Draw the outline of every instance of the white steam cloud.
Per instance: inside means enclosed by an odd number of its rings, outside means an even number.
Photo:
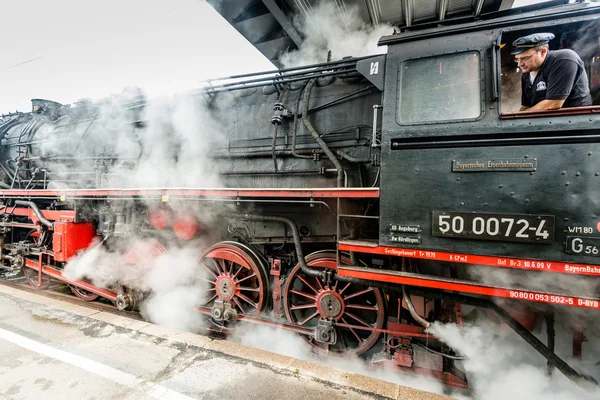
[[[545,359],[537,353],[510,329],[505,326],[500,327],[489,322],[478,321],[477,325],[467,325],[460,327],[454,324],[433,323],[429,330],[458,352],[468,358],[461,364],[467,374],[472,395],[468,398],[491,400],[511,399],[520,400],[540,399],[555,400],[588,400],[600,398],[600,391],[591,387],[584,389],[569,380],[557,370],[548,373]],[[562,349],[569,348],[566,344],[568,336],[561,337],[559,328],[557,334],[557,342],[564,340]],[[588,372],[600,372],[596,366],[596,371],[590,370],[590,365],[586,365]],[[573,364],[577,364],[572,360],[566,359]],[[593,351],[587,354],[592,357]]]
[[[329,49],[332,53],[332,60],[338,60],[348,56],[355,57],[385,53],[388,47],[378,47],[377,42],[382,36],[391,34],[394,30],[391,25],[382,24],[376,27],[369,24],[360,17],[358,7],[354,6],[347,7],[344,15],[333,3],[328,1],[322,1],[310,9],[307,14],[298,14],[294,19],[294,24],[304,38],[300,49],[283,54],[280,58],[281,63],[286,67],[326,62]]]

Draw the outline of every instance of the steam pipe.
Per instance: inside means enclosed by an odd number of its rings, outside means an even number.
[[[335,72],[335,74],[339,74],[341,72],[347,72],[354,71],[354,69],[338,71],[344,68],[355,68],[356,64],[355,62],[345,63],[340,65],[324,67],[286,75],[278,74],[268,75],[270,74],[261,74],[266,76],[264,76],[257,78],[244,81],[233,82],[210,86],[210,88],[222,88],[235,86],[243,84],[247,84],[261,82],[267,82],[284,81],[290,78],[293,78],[307,76],[309,77],[323,71],[328,71]],[[327,76],[331,75],[322,75]]]
[[[431,324],[425,319],[418,314],[415,309],[410,298],[410,296],[406,288],[406,285],[402,285],[402,289],[403,297],[407,305],[409,312],[414,319],[420,324],[427,329],[428,328],[429,328]]]
[[[319,135],[311,123],[308,119],[308,111],[310,95],[312,89],[317,79],[313,79],[309,81],[304,94],[304,98],[303,113],[302,117],[304,125],[327,156],[334,165],[338,171],[337,176],[337,186],[342,187],[344,179],[344,171],[342,166],[340,162]]]
[[[275,127],[272,140],[272,156],[274,167],[274,171],[276,171],[278,170],[276,154],[276,145],[278,130],[278,126],[275,126]]]
[[[292,219],[284,217],[268,216],[253,214],[228,214],[231,216],[251,221],[266,221],[282,223],[288,226],[292,233],[299,265],[304,273],[310,276],[317,277],[325,280],[327,279],[328,271],[324,270],[319,271],[311,268],[307,265],[303,252],[299,233],[297,225]]]
[[[368,159],[362,159],[351,156],[348,154],[340,150],[335,151],[340,158],[353,163],[360,163],[367,164],[371,162],[371,160],[367,158]]]
[[[293,71],[297,71],[305,69],[309,69],[321,67],[327,67],[336,66],[340,64],[349,63],[354,63],[361,60],[373,57],[371,54],[370,56],[366,56],[347,59],[340,60],[331,62],[320,63],[308,65],[276,70],[267,71],[235,75],[227,77],[222,77],[208,80],[205,82],[210,82],[222,80],[238,79],[243,78],[261,75],[273,74],[289,72]]]
[[[16,205],[21,205],[30,207],[36,215],[41,223],[46,226],[50,228],[54,227],[53,226],[53,223],[46,219],[41,212],[35,203],[31,201],[18,200],[14,200]]]
[[[292,149],[291,151],[293,156],[297,158],[310,159],[314,158],[314,153],[311,155],[303,155],[299,154],[296,150],[297,130],[297,123],[300,99],[304,90],[307,88],[305,84],[299,92],[294,104],[294,113],[292,129]]]
[[[235,85],[225,86],[217,86],[201,89],[203,91],[209,94],[222,92],[225,91],[229,91],[260,87],[302,81],[307,81],[313,78],[316,74],[316,73],[309,75],[305,75],[297,77],[288,77],[281,79],[272,79],[256,80],[260,83],[256,83],[249,85],[243,82],[241,82]],[[332,72],[319,73],[317,77],[334,76],[357,71],[349,69],[348,70],[344,70]],[[358,77],[360,75],[356,73]]]

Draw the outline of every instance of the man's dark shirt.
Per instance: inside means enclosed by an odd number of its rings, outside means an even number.
[[[543,100],[566,100],[561,108],[587,106],[592,105],[592,100],[590,95],[588,78],[584,68],[584,64],[580,57],[573,50],[563,49],[564,50],[549,51],[532,84],[530,78],[530,73],[523,73],[522,78],[522,106],[531,107]]]

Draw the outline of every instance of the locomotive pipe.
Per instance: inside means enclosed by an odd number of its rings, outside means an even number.
[[[330,67],[326,69],[331,69],[331,67],[337,66],[340,64],[351,63],[355,63],[360,60],[367,59],[373,57],[372,55],[368,56],[358,57],[329,62],[319,63],[301,66],[282,69],[261,72],[257,72],[216,78],[207,80],[207,82],[210,82],[222,80],[238,79],[243,78],[261,75],[278,74],[287,72],[305,70],[312,69],[320,67]]]
[[[313,79],[309,81],[309,82],[305,90],[304,97],[303,113],[302,117],[304,125],[327,156],[337,169],[337,186],[342,188],[344,177],[344,171],[341,164],[327,145],[319,135],[311,123],[308,119],[308,110],[310,95],[312,89],[317,79]]]
[[[324,270],[321,271],[313,269],[307,265],[303,252],[298,228],[296,224],[292,219],[284,217],[268,216],[253,214],[229,214],[230,216],[251,221],[266,221],[282,223],[288,226],[291,230],[298,260],[299,265],[304,273],[310,276],[317,277],[326,280],[327,278],[328,271]]]
[[[297,129],[297,123],[300,99],[304,90],[307,88],[305,84],[299,92],[294,104],[294,113],[292,129],[292,149],[291,151],[293,156],[297,158],[312,159],[315,155],[303,155],[299,153],[296,149]]]
[[[53,226],[53,223],[46,219],[41,212],[35,203],[31,201],[17,200],[15,200],[15,204],[18,205],[22,205],[30,207],[36,215],[40,222],[44,225],[50,228],[54,227]]]
[[[408,292],[406,288],[406,285],[402,285],[402,291],[403,297],[407,305],[409,312],[414,319],[420,324],[427,329],[428,328],[430,327],[431,323],[429,322],[418,314],[415,309],[413,304],[410,298],[410,294]]]

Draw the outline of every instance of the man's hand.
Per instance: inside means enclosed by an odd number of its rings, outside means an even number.
[[[537,110],[542,111],[553,110],[557,110],[561,108],[565,101],[566,100],[543,100],[541,101],[535,105],[527,109],[527,111],[532,111]]]

